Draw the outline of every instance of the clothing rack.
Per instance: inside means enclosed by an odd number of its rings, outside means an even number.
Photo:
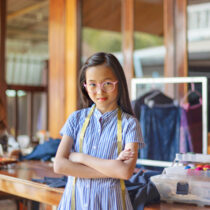
[[[133,100],[137,99],[138,95],[137,90],[137,86],[143,84],[152,84],[150,85],[159,84],[177,84],[196,83],[201,83],[202,87],[202,152],[203,154],[207,154],[208,144],[208,133],[207,118],[208,114],[207,105],[207,96],[208,98],[207,89],[207,77],[166,77],[162,78],[136,78],[132,79],[131,84],[131,99]],[[139,159],[138,158],[137,163],[138,164],[149,166],[155,166],[166,167],[171,166],[172,162],[143,159]]]

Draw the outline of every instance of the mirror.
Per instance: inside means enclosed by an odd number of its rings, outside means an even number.
[[[139,158],[137,164],[148,166],[153,166],[164,167],[171,166],[172,162],[175,158],[176,153],[193,152],[207,154],[207,77],[180,77],[164,78],[138,78],[132,79],[131,96],[133,108],[136,116],[138,118],[141,125],[143,137],[146,145],[143,149],[140,150]],[[179,92],[182,87],[185,92],[184,97],[179,97]]]

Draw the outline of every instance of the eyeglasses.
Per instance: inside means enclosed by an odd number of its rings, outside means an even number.
[[[96,83],[92,82],[88,83],[89,84],[84,83],[84,86],[88,92],[95,93],[98,91],[98,87],[103,91],[107,93],[110,92],[114,91],[115,87],[115,85],[119,82],[117,81],[114,82],[110,81],[106,81],[102,83]]]

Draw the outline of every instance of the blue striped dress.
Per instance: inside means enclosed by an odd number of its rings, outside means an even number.
[[[123,210],[120,182],[118,179],[108,178],[88,179],[82,178],[78,178],[75,185],[76,205],[76,210]],[[96,157],[106,159],[115,159],[118,157],[117,138],[117,109],[103,114],[96,108],[92,115],[84,137],[83,148],[83,153]],[[66,135],[72,137],[74,141],[73,151],[79,152],[79,138],[81,129],[86,118],[91,108],[87,108],[85,109],[79,110],[70,115],[66,122],[61,130],[61,135]],[[140,148],[144,145],[141,132],[140,125],[136,118],[124,112],[122,114],[122,131],[123,149],[126,143],[135,142],[140,143]],[[71,210],[72,177],[70,175],[63,195],[59,205],[58,209],[63,210]],[[127,190],[126,191],[126,210],[133,210]]]

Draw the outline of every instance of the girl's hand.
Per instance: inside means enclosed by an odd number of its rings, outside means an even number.
[[[81,163],[82,153],[72,152],[71,152],[69,156],[69,160],[71,160],[73,162],[77,163]]]
[[[134,152],[131,151],[131,149],[126,149],[122,151],[117,158],[117,160],[119,160],[124,161],[134,157]]]

